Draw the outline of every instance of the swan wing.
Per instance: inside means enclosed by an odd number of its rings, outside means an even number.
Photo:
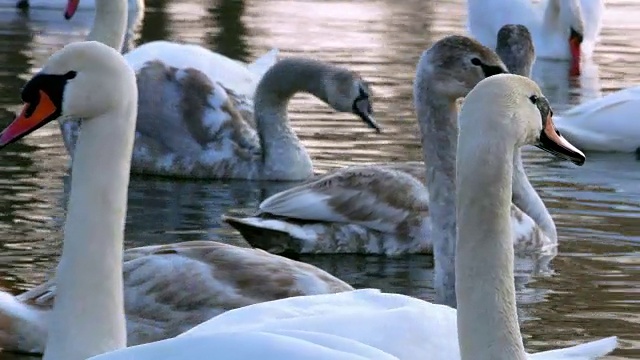
[[[208,359],[215,353],[215,360],[231,360],[254,359],[270,360],[293,359],[318,360],[365,360],[369,359],[390,360],[399,359],[379,350],[352,340],[326,334],[297,331],[269,332],[255,332],[236,333],[232,332],[212,334],[204,336],[178,337],[151,344],[147,344],[128,348],[89,358],[93,360],[99,360],[134,359],[138,360],[189,359]]]
[[[640,145],[640,123],[637,119],[636,113],[640,103],[640,87],[633,87],[607,95],[601,98],[586,102],[571,109],[555,120],[556,127],[567,139],[583,150],[592,151],[607,151],[634,152]]]
[[[251,154],[259,150],[259,142],[254,125],[252,112],[248,112],[248,108],[254,105],[249,97],[237,94],[217,83],[212,82],[204,73],[193,68],[174,69],[159,61],[149,61],[137,72],[137,83],[139,92],[138,109],[137,136],[134,153],[134,164],[146,168],[162,168],[167,164],[169,168],[185,158],[180,168],[189,168],[188,163],[198,161],[205,149],[214,149],[209,156],[207,152],[203,160],[212,164],[226,160],[234,160],[238,151],[245,151]],[[160,154],[168,154],[168,160],[164,160]]]
[[[319,294],[352,290],[351,286],[314,266],[267,253],[261,250],[240,247],[209,241],[194,241],[181,243],[136,248],[125,251],[123,268],[125,304],[129,346],[173,337],[219,314],[237,307],[293,296]],[[51,280],[18,296],[16,300],[48,310],[52,307],[56,291],[55,282]]]
[[[617,337],[613,336],[567,348],[551,350],[529,355],[528,358],[532,360],[588,360],[597,359],[611,353],[617,346]]]
[[[263,201],[259,207],[260,212],[294,219],[314,221],[335,222],[358,224],[383,232],[392,232],[413,213],[428,213],[428,197],[425,187],[419,180],[405,172],[381,166],[353,166],[344,168],[306,183],[276,194]]]
[[[247,65],[248,70],[250,71],[259,78],[262,78],[265,74],[278,60],[279,53],[279,49],[275,48],[269,51],[258,58],[251,63]]]
[[[408,296],[384,293],[374,289],[364,289],[325,296],[321,295],[294,297],[287,299],[257,304],[228,312],[199,325],[179,337],[202,336],[223,332],[238,332],[298,330],[333,335],[352,340],[376,348],[401,359],[424,359],[425,354],[429,354],[432,359],[454,359],[459,357],[457,337],[456,313],[454,309],[441,305],[436,305]]]
[[[253,96],[257,84],[261,77],[253,73],[246,65],[197,45],[176,43],[165,41],[154,41],[141,45],[123,56],[136,72],[150,61],[161,61],[167,66],[179,69],[193,68],[203,73],[213,82],[219,82],[225,86],[242,95]]]
[[[552,240],[547,236],[544,233],[540,227],[529,215],[525,213],[513,203],[510,210],[511,220],[511,225],[514,244],[514,250],[518,253],[529,253],[533,251],[545,253],[552,251],[557,247],[557,242]]]

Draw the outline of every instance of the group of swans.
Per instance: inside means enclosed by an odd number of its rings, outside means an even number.
[[[358,74],[345,68],[307,58],[290,58],[278,61],[277,51],[273,50],[248,66],[195,45],[155,41],[140,46],[125,54],[125,58],[136,72],[139,92],[138,107],[138,118],[131,171],[138,173],[194,178],[225,178],[279,180],[305,180],[313,174],[311,158],[289,124],[287,108],[290,99],[298,92],[306,92],[314,95],[337,111],[355,114],[370,127],[381,131],[373,119],[368,84]],[[117,50],[122,46],[127,14],[127,0],[95,0],[95,23],[87,39],[99,41]],[[67,150],[73,158],[80,120],[60,122]],[[67,15],[72,16],[80,0],[69,0]]]
[[[494,48],[498,29],[505,24],[524,24],[532,33],[538,59],[572,60],[572,73],[577,73],[581,57],[590,58],[600,34],[605,5],[603,0],[544,0],[536,4],[529,0],[467,0],[468,27],[471,34],[484,45]],[[640,153],[640,123],[634,120],[635,114],[640,107],[640,85],[618,91],[598,99],[590,100],[571,109],[556,119],[556,126],[567,139],[584,151],[603,152]]]
[[[428,171],[425,177],[425,162],[379,164],[347,167],[271,196],[260,203],[258,215],[243,218],[227,215],[222,218],[239,231],[252,246],[276,253],[359,253],[393,255],[412,253],[431,253],[443,229],[432,229],[430,223],[449,224],[456,213],[450,208],[440,210],[441,197],[455,192],[452,170],[455,164],[455,144],[457,137],[457,126],[449,120],[456,117],[455,101],[466,94],[487,73],[509,72],[529,77],[535,56],[531,35],[524,26],[506,25],[499,31],[496,51],[508,67],[490,49],[472,44],[450,52],[449,57],[461,58],[475,52],[480,64],[477,71],[463,71],[469,64],[444,61],[438,65],[439,71],[436,78],[424,79],[424,83],[442,83],[450,81],[466,85],[452,91],[443,85],[433,87],[423,101],[415,105],[425,113],[420,116],[433,121],[433,126],[421,126],[423,147]],[[514,171],[513,203],[510,210],[514,248],[520,253],[535,251],[546,252],[555,251],[557,240],[556,227],[550,214],[528,179],[518,149],[514,158]]]
[[[310,158],[290,127],[286,118],[286,99],[270,108],[254,108],[254,97],[257,85],[271,66],[277,62],[277,50],[270,51],[251,64],[246,65],[195,45],[155,41],[132,50],[126,57],[139,74],[140,102],[140,119],[134,147],[132,172],[195,178],[232,178],[287,180],[301,180],[312,176],[312,166]],[[504,23],[524,24],[531,30],[539,59],[572,59],[575,71],[581,57],[591,57],[601,29],[604,4],[603,0],[547,0],[534,5],[530,0],[507,1],[503,0],[468,0],[468,24],[471,34],[483,44],[495,49],[497,31]],[[640,127],[627,119],[640,104],[640,92],[634,87],[580,105],[557,120],[558,129],[585,151],[637,152],[640,147]],[[95,24],[87,40],[97,40],[117,49],[121,48],[128,11],[144,9],[144,2],[140,0],[68,0],[66,16],[71,17],[76,9],[96,9]],[[79,122],[68,121],[61,126],[66,146],[72,157]],[[283,173],[263,152],[268,154],[281,153],[296,161],[292,169]],[[257,126],[253,114],[274,114],[277,106],[281,115],[268,120],[283,126]],[[284,128],[286,146],[270,146],[271,132]],[[175,110],[184,108],[185,99],[198,97],[199,111],[188,113]],[[344,101],[357,99],[361,88],[369,95],[366,83],[357,81],[354,94],[345,97]],[[31,0],[32,7],[60,7],[52,0]],[[272,78],[265,91],[278,88],[283,79]],[[338,111],[354,112],[353,106],[347,109],[330,103]],[[324,91],[310,82],[299,86]],[[329,93],[333,87],[329,86],[323,90]],[[165,102],[153,101],[161,96]],[[301,87],[294,91],[310,91]]]
[[[130,249],[124,253],[125,310],[127,315],[128,345],[134,345],[169,338],[226,310],[283,297],[352,290],[350,286],[318,269],[257,250],[244,249],[213,242],[188,242],[169,245]],[[0,303],[0,323],[8,325],[0,329],[0,346],[6,349],[35,352],[42,352],[48,331],[47,320],[57,290],[54,281],[49,281],[14,298],[4,293]],[[495,54],[477,43],[464,38],[455,37],[443,42],[431,61],[442,77],[424,80],[428,82],[436,81],[444,87],[449,75],[466,83],[466,87],[458,93],[433,95],[452,99],[466,94],[475,84],[486,76],[506,70]],[[401,200],[410,201],[409,194],[416,197],[415,203],[425,205],[424,211],[408,212],[413,220],[428,223],[424,218],[426,211],[434,211],[440,202],[429,207],[427,191],[424,187],[424,163],[400,164],[373,166],[363,174],[348,167],[342,172],[363,186],[370,177],[370,191],[377,189],[379,194],[407,194]],[[520,192],[514,190],[514,199],[522,199],[523,205],[535,198],[542,204],[523,172],[520,157],[514,158],[516,172],[522,172],[520,176],[514,176],[514,181],[522,183]],[[526,33],[507,31],[499,42],[513,51],[529,48],[513,46],[514,41],[531,42]],[[534,222],[516,206],[512,205],[514,233],[526,221]],[[449,205],[440,218],[430,219],[452,225],[445,231],[455,231],[454,208]],[[442,283],[437,292],[448,293],[453,292],[453,283]],[[450,259],[444,263],[438,257],[435,264],[453,264],[453,252],[438,255]],[[435,123],[446,123],[455,118],[455,112],[444,118],[432,118]],[[442,244],[455,239],[455,232],[443,233]],[[555,240],[555,227],[546,209],[541,205],[552,226],[550,235]],[[482,64],[470,66],[467,59],[476,56]],[[357,238],[344,237],[345,245],[357,243]],[[424,235],[417,232],[414,240],[424,242]],[[385,200],[377,198],[363,205],[371,205]],[[392,217],[383,213],[381,219],[391,221]],[[454,62],[446,61],[446,57],[461,59]],[[523,56],[510,56],[506,57],[528,59]],[[302,287],[302,282],[308,283],[309,287]],[[454,279],[450,274],[442,278]],[[446,267],[444,272],[455,270]],[[365,187],[355,191],[367,191]]]
[[[480,45],[464,37],[452,36],[442,39],[424,52],[418,65],[415,88],[420,123],[427,127],[444,125],[427,119],[421,101],[443,101],[424,95],[447,83],[438,74],[443,61],[466,65],[459,70],[469,74],[462,84],[450,83],[448,96],[469,92],[460,111],[455,173],[456,188],[442,201],[452,202],[457,210],[456,285],[458,310],[405,296],[368,289],[330,294],[301,296],[251,305],[224,313],[176,337],[127,348],[127,334],[123,277],[123,235],[137,108],[135,72],[116,50],[95,41],[69,44],[51,56],[42,69],[23,89],[24,110],[0,135],[0,147],[7,146],[56,118],[81,118],[83,122],[77,144],[61,259],[56,272],[56,300],[45,322],[50,325],[43,359],[143,359],[208,358],[214,353],[217,359],[426,359],[590,359],[607,354],[617,346],[615,336],[569,348],[526,355],[517,319],[513,278],[513,251],[509,212],[512,197],[513,161],[518,148],[531,144],[580,165],[585,156],[556,132],[547,100],[534,82],[522,76],[496,73],[496,67],[480,54],[472,52],[453,59],[449,53],[452,49]],[[176,253],[168,249],[159,252],[171,264]],[[466,88],[483,78],[470,92]]]

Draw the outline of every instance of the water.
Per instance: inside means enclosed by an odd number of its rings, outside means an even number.
[[[294,127],[311,154],[318,172],[359,162],[420,160],[416,124],[411,103],[412,80],[419,54],[437,39],[449,34],[464,33],[465,1],[385,0],[352,1],[290,0],[208,2],[203,0],[148,0],[145,18],[136,27],[130,45],[161,39],[198,43],[230,57],[250,61],[275,46],[285,55],[311,56],[341,64],[360,72],[374,87],[376,117],[386,129],[380,136],[363,127],[354,116],[335,114],[311,96],[297,96],[289,108]],[[519,262],[518,301],[527,350],[538,351],[614,334],[621,336],[621,345],[612,358],[640,358],[640,306],[637,295],[640,290],[640,224],[640,163],[630,155],[590,155],[586,164],[579,168],[533,149],[525,151],[527,172],[556,220],[560,239],[559,255],[552,261],[546,275],[530,277],[532,262]],[[43,281],[53,270],[60,250],[64,209],[69,183],[65,168],[68,160],[56,126],[50,125],[26,140],[0,152],[0,288],[17,293]],[[209,239],[244,244],[238,234],[220,223],[220,216],[230,210],[250,212],[267,196],[292,184],[247,183],[240,181],[189,182],[137,177],[131,180],[126,247],[200,239]],[[640,22],[640,6],[631,1],[608,0],[601,42],[580,79],[569,79],[561,63],[537,63],[535,73],[557,113],[582,101],[640,83]],[[9,122],[20,105],[19,89],[53,51],[72,41],[83,39],[93,16],[91,12],[81,13],[71,22],[64,21],[61,10],[32,10],[28,17],[12,8],[13,0],[0,0],[0,126]],[[431,259],[421,256],[391,259],[361,256],[331,256],[302,259],[327,270],[358,287],[370,286],[432,300]],[[2,353],[0,358],[25,359]]]

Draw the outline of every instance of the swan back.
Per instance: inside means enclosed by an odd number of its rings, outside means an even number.
[[[535,51],[531,35],[527,27],[523,25],[508,24],[501,27],[498,33],[497,38],[496,52],[508,68],[509,72],[523,76],[530,77],[532,68],[535,61]]]

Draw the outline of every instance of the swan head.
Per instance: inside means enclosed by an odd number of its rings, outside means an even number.
[[[136,102],[135,97],[127,96],[136,85],[134,72],[118,52],[103,44],[93,41],[71,43],[53,54],[47,61],[41,71],[30,79],[23,88],[21,98],[25,104],[20,114],[0,135],[0,148],[16,141],[61,116],[81,118],[88,120],[106,114],[114,109],[132,105],[122,99]]]
[[[462,134],[465,122],[477,122],[478,114],[483,113],[482,118],[489,120],[470,130],[477,134],[499,131],[498,127],[506,131],[504,138],[511,138],[516,140],[516,146],[533,145],[560,158],[571,161],[577,165],[583,165],[586,159],[584,154],[563,137],[555,127],[553,120],[553,112],[548,101],[536,83],[529,78],[513,74],[501,74],[481,81],[466,97],[460,113],[460,130]]]
[[[358,74],[341,68],[335,68],[333,72],[325,78],[324,82],[327,98],[327,103],[337,111],[342,112],[351,112],[361,118],[369,127],[375,129],[379,134],[382,130],[373,117],[373,112],[371,98],[371,91],[368,83],[361,78]]]
[[[518,24],[508,24],[501,27],[497,35],[496,52],[508,68],[509,72],[518,75],[530,77],[532,67],[535,60],[535,50],[531,34],[526,26]]]
[[[465,97],[472,88],[480,81],[491,76],[508,72],[506,66],[494,51],[484,46],[475,40],[465,36],[453,35],[444,38],[438,41],[422,54],[417,67],[417,72],[414,84],[416,88],[414,92],[426,95],[438,93],[438,97],[444,97],[451,103],[455,102],[458,98]]]

